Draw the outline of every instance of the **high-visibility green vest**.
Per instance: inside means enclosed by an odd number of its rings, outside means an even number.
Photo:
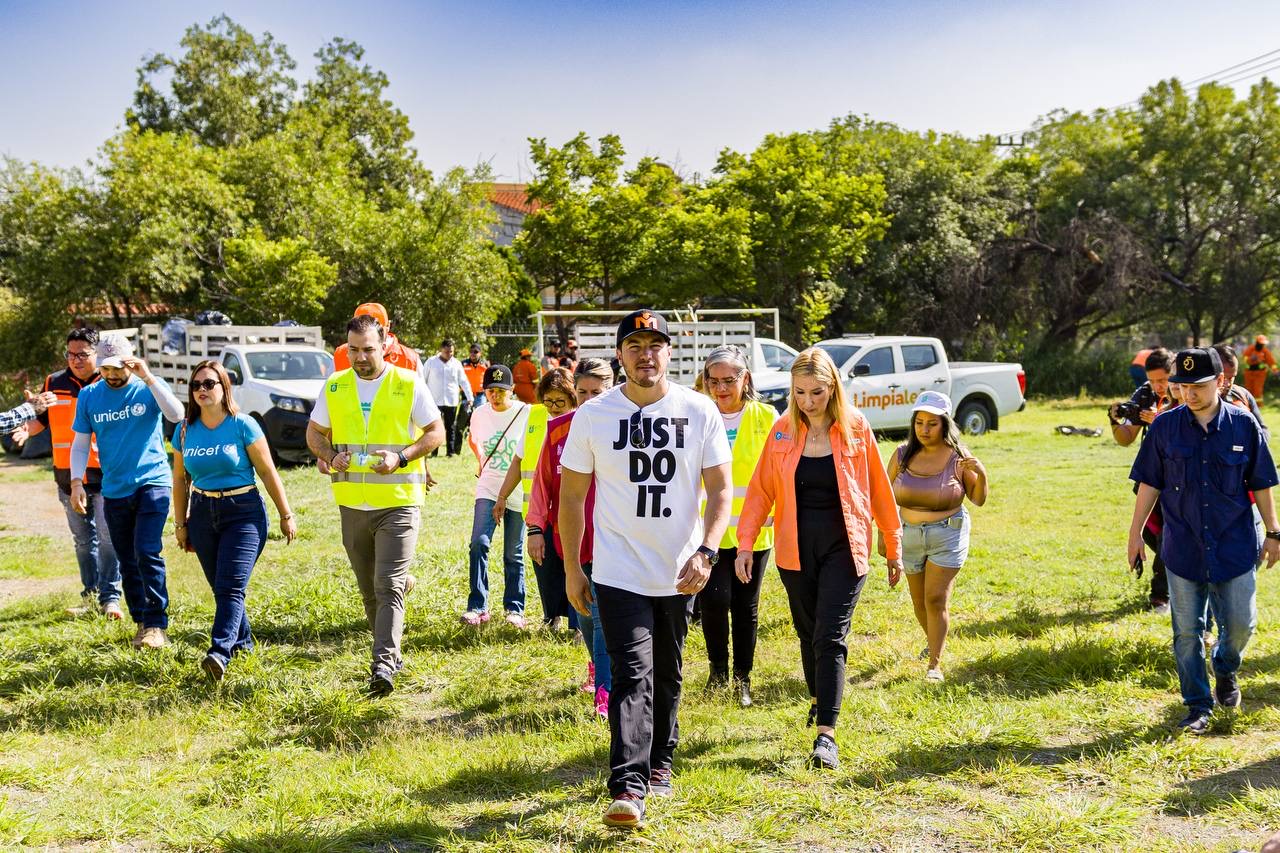
[[[408,465],[385,475],[373,472],[370,460],[361,461],[361,457],[375,451],[399,451],[416,441],[422,431],[411,425],[415,386],[418,376],[412,371],[387,364],[387,372],[372,403],[367,424],[361,409],[354,370],[348,369],[335,373],[326,381],[325,392],[332,431],[330,439],[335,451],[351,453],[351,462],[346,472],[331,472],[331,487],[338,506],[360,507],[365,505],[381,508],[421,505],[425,499],[426,468],[421,458],[410,461]]]
[[[530,508],[533,479],[538,459],[547,434],[547,427],[549,420],[549,412],[543,404],[534,404],[530,408],[521,460],[521,483],[523,491],[522,513],[526,518]]]
[[[774,408],[760,401],[751,401],[746,404],[732,450],[733,499],[731,521],[719,546],[723,549],[738,547],[736,531],[745,501],[748,487],[778,414]],[[765,521],[754,544],[756,551],[772,548],[774,541],[773,520],[771,516]]]

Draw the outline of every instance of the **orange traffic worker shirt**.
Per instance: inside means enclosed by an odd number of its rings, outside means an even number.
[[[420,359],[416,351],[400,343],[393,334],[388,333],[384,351],[384,357],[387,362],[395,366],[418,372],[420,367]],[[348,345],[344,342],[334,350],[334,367],[335,371],[345,370],[351,367],[348,352]]]
[[[850,552],[859,576],[867,574],[873,538],[872,523],[883,533],[888,559],[901,559],[902,527],[896,501],[870,425],[861,412],[851,408],[851,442],[847,446],[836,424],[831,426],[830,435]],[[737,530],[739,552],[751,553],[760,529],[768,516],[773,515],[776,539],[776,563],[780,570],[796,571],[800,569],[795,475],[807,436],[807,428],[802,421],[799,436],[793,436],[790,417],[784,414],[774,424],[748,488]]]
[[[536,387],[540,378],[540,373],[537,365],[528,357],[521,357],[513,368],[514,392],[519,400],[528,403],[536,403]]]
[[[483,385],[484,375],[489,366],[489,362],[483,359],[474,362],[469,358],[462,361],[463,370],[468,380],[472,393],[478,397],[483,394]]]

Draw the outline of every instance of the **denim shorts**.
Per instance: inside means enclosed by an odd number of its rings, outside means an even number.
[[[970,518],[966,510],[962,507],[952,515],[938,521],[921,524],[903,522],[903,537],[902,544],[904,571],[909,574],[924,572],[926,559],[943,568],[960,569],[967,558],[970,536]]]

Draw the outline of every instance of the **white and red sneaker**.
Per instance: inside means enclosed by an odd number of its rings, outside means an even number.
[[[463,623],[473,627],[477,627],[491,620],[488,611],[468,610],[461,615],[460,619]]]
[[[607,720],[609,712],[608,708],[609,702],[609,691],[602,687],[596,689],[595,698],[595,713],[601,718]]]

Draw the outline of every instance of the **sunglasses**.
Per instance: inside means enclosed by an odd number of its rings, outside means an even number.
[[[189,384],[193,391],[210,391],[221,384],[217,379],[207,379],[206,380],[194,381]]]
[[[629,440],[632,447],[638,449],[644,449],[647,445],[646,437],[642,428],[641,417],[641,411],[638,410],[630,416],[629,423]]]

